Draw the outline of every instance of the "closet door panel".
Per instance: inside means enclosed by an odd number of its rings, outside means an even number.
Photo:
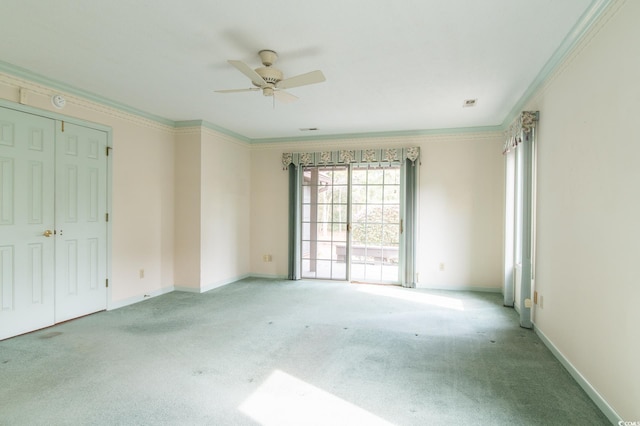
[[[54,324],[54,167],[55,121],[50,119],[6,108],[0,107],[0,339],[7,338]]]
[[[56,322],[62,321],[106,309],[106,294],[107,226],[106,218],[107,182],[107,159],[106,154],[107,136],[105,132],[81,126],[65,123],[64,132],[61,127],[57,133],[56,222],[58,233],[56,237]]]

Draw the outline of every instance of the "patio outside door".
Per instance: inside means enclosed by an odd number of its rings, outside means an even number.
[[[311,278],[399,284],[400,280],[400,241],[402,228],[401,211],[400,165],[382,167],[370,165],[308,166],[303,168],[301,222],[301,272],[303,278]]]

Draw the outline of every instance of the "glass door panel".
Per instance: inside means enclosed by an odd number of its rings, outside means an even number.
[[[401,228],[400,189],[400,165],[383,167],[367,165],[350,167],[346,166],[309,166],[303,168],[302,193],[302,271],[302,278],[346,280],[381,283],[399,283],[399,253]]]
[[[313,278],[343,280],[347,280],[347,264],[346,260],[347,244],[348,202],[348,170],[346,166],[328,166],[324,167],[304,167],[303,171],[302,194],[302,278]]]
[[[400,206],[400,166],[380,167],[367,165],[354,167],[352,171],[352,225],[350,255],[351,267],[351,280],[381,283],[399,283]]]

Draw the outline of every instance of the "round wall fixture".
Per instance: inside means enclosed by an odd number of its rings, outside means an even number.
[[[62,109],[65,105],[66,104],[66,100],[62,95],[56,94],[52,96],[51,101],[52,105],[56,108],[58,109]]]

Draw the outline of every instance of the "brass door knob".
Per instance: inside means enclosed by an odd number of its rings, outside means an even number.
[[[47,230],[42,234],[46,237],[49,237],[53,235],[53,232],[51,230]]]

